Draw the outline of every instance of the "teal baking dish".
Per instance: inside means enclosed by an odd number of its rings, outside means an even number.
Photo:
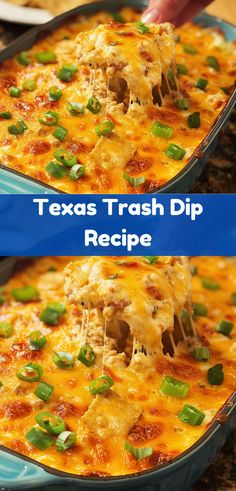
[[[0,445],[0,483],[1,491],[19,490],[46,491],[63,491],[65,487],[69,491],[88,491],[89,489],[104,490],[104,488],[115,491],[134,489],[138,491],[187,491],[204,472],[224,444],[236,420],[236,390],[222,408],[216,418],[202,437],[186,451],[169,463],[160,466],[151,470],[125,476],[111,478],[81,477],[47,467]],[[0,261],[0,284],[6,282],[10,277],[19,263],[23,261],[22,268],[26,259],[10,257]]]
[[[210,155],[216,146],[219,134],[225,127],[236,102],[236,87],[225,107],[222,111],[217,121],[198,149],[198,156],[193,156],[185,168],[172,179],[155,191],[158,193],[183,193],[187,192],[199,177]],[[148,0],[107,0],[98,2],[76,8],[53,19],[44,25],[38,26],[27,32],[13,42],[0,53],[0,63],[5,60],[10,58],[20,51],[30,49],[39,36],[54,30],[66,20],[76,15],[81,14],[89,15],[101,10],[113,12],[117,11],[121,6],[130,6],[142,10],[148,5]],[[61,192],[54,188],[10,169],[0,164],[0,193],[48,193],[52,194]],[[210,16],[205,13],[201,13],[194,21],[205,26],[214,27],[223,31],[227,40],[232,41],[236,40],[236,26],[224,21],[217,17]]]

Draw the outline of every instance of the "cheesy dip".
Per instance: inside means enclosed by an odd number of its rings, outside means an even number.
[[[221,419],[220,410],[236,389],[236,259],[217,257],[192,258],[190,266],[187,258],[151,257],[63,258],[47,257],[20,264],[10,280],[2,286],[0,294],[0,379],[1,383],[0,418],[0,443],[3,447],[57,470],[79,475],[105,477],[132,474],[167,463],[187,449],[201,437],[215,419]],[[170,354],[163,335],[167,329],[174,351]],[[176,336],[175,321],[184,328]]]
[[[140,13],[133,9],[124,8],[118,13],[112,14],[101,12],[89,17],[81,16],[65,24],[36,43],[29,51],[20,53],[15,58],[2,63],[0,73],[0,162],[4,167],[18,172],[61,191],[69,193],[135,193],[154,192],[178,174],[187,164],[193,154],[197,155],[198,146],[208,134],[226,103],[233,88],[236,70],[235,61],[235,47],[225,41],[223,34],[215,30],[192,24],[186,24],[175,32],[171,24],[145,25],[140,20]]]

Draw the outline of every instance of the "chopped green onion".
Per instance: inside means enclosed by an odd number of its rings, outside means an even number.
[[[85,345],[81,346],[80,351],[77,357],[79,361],[80,361],[85,365],[88,367],[92,366],[95,362],[96,358],[96,356],[92,348],[89,344],[83,344]]]
[[[40,350],[45,346],[46,342],[46,337],[42,335],[43,334],[39,331],[37,330],[30,333],[30,349],[33,350]]]
[[[54,439],[49,435],[45,432],[37,428],[32,427],[30,431],[27,432],[25,436],[26,438],[32,445],[41,450],[45,450],[51,446],[54,442]]]
[[[165,149],[165,154],[170,158],[174,159],[175,160],[182,160],[184,157],[186,153],[186,151],[176,144],[170,144],[166,150]]]
[[[68,133],[68,130],[65,128],[61,126],[59,126],[52,132],[54,133],[52,133],[55,138],[63,142],[66,137]]]
[[[69,114],[76,115],[82,115],[84,112],[84,107],[81,103],[73,102],[68,102],[67,105],[67,110],[71,113]]]
[[[145,262],[147,262],[149,264],[154,264],[158,261],[158,257],[156,256],[144,256],[143,258]]]
[[[208,310],[207,306],[202,303],[194,303],[193,306],[193,312],[195,316],[207,316],[208,312]]]
[[[108,390],[112,387],[114,383],[111,377],[110,377],[106,375],[102,375],[97,378],[92,382],[90,383],[89,387],[89,391],[93,394],[99,394],[104,392]]]
[[[57,112],[53,111],[49,111],[45,113],[44,117],[39,119],[39,122],[44,125],[51,126],[55,126],[58,124],[60,117],[60,116]]]
[[[78,161],[76,156],[70,152],[64,149],[57,149],[54,153],[54,157],[61,163],[65,166],[68,167],[73,167]]]
[[[192,426],[196,426],[201,424],[205,418],[205,414],[193,406],[189,405],[186,404],[178,415],[178,418],[183,422],[188,424]]]
[[[156,136],[166,139],[170,139],[173,134],[173,128],[165,124],[158,121],[155,121],[151,129],[151,133],[155,136],[158,137]]]
[[[9,91],[9,95],[12,97],[19,98],[21,95],[21,90],[18,88],[13,86],[11,87],[10,87]]]
[[[0,119],[3,119],[8,120],[12,118],[12,116],[10,112],[6,111],[7,112],[0,112]]]
[[[208,348],[206,347],[197,347],[199,348],[194,348],[192,355],[196,360],[201,361],[208,361],[210,358],[210,353]]]
[[[16,60],[17,58],[18,63],[19,63],[24,66],[28,66],[31,63],[29,58],[27,52],[22,52],[17,56]]]
[[[188,67],[186,65],[182,64],[177,64],[176,67],[178,76],[179,75],[187,75],[188,73]]]
[[[58,437],[56,442],[56,446],[58,451],[63,452],[75,445],[77,437],[76,433],[69,431],[63,431]]]
[[[73,368],[75,361],[73,355],[67,352],[62,351],[60,352],[54,352],[53,355],[53,361],[58,368],[63,369],[68,369]]]
[[[0,337],[5,338],[9,338],[11,335],[13,331],[13,329],[11,325],[7,322],[0,322]]]
[[[193,46],[186,44],[184,44],[183,47],[184,52],[187,54],[189,54],[194,55],[198,53],[197,49]]]
[[[139,21],[136,23],[137,29],[141,34],[145,34],[145,33],[149,32],[149,27],[141,21]]]
[[[193,129],[198,128],[201,126],[200,112],[194,112],[188,116],[188,126]]]
[[[101,105],[98,99],[94,96],[92,96],[92,97],[88,99],[87,106],[86,106],[88,110],[94,114],[95,114],[99,113],[101,109]]]
[[[16,376],[21,380],[29,382],[35,382],[40,380],[43,374],[43,369],[40,365],[33,363],[29,363],[21,368],[17,373]]]
[[[186,309],[182,308],[184,309],[181,309],[180,313],[180,317],[182,321],[187,322],[189,322],[190,318],[189,317],[189,313]]]
[[[231,93],[232,87],[220,87],[220,88],[226,95],[230,95]]]
[[[207,56],[206,61],[208,66],[212,68],[216,71],[220,71],[220,66],[218,61],[216,57],[214,56]]]
[[[169,376],[165,376],[162,383],[160,387],[161,392],[165,394],[166,395],[179,398],[184,398],[187,394],[189,390],[189,384],[186,383],[174,378]]]
[[[228,336],[232,330],[234,326],[234,324],[232,322],[224,320],[223,320],[217,325],[216,330],[216,331],[226,336]]]
[[[54,272],[58,270],[53,266],[51,266],[48,268],[48,272]]]
[[[111,120],[107,120],[102,123],[96,126],[95,129],[96,134],[100,137],[101,136],[110,135],[110,134],[115,127],[115,126]]]
[[[33,286],[28,285],[23,287],[13,289],[11,292],[12,295],[15,300],[23,303],[32,302],[30,301],[38,300],[39,298],[39,293],[37,289]]]
[[[67,82],[71,81],[71,80],[73,76],[77,71],[77,67],[76,66],[72,64],[73,65],[65,65],[58,71],[57,76],[61,81]]]
[[[23,120],[19,120],[16,125],[10,125],[8,128],[9,133],[13,135],[19,135],[24,133],[28,128],[28,127]]]
[[[84,175],[86,170],[85,165],[79,164],[75,164],[71,169],[69,173],[69,176],[71,180],[77,180]]]
[[[130,185],[134,187],[138,187],[139,186],[145,182],[145,178],[144,176],[136,177],[129,176],[126,172],[124,172],[123,177]]]
[[[204,288],[212,291],[216,291],[220,289],[220,284],[215,281],[211,279],[207,278],[203,278],[202,281],[202,287]]]
[[[190,267],[190,269],[192,276],[193,276],[197,274],[198,268],[197,266],[192,264]]]
[[[236,305],[236,292],[233,292],[231,295],[231,303],[232,305]]]
[[[3,384],[0,380],[0,389],[2,389],[4,385]]]
[[[207,79],[199,78],[198,79],[196,82],[195,87],[196,87],[202,90],[205,90],[208,84],[208,80]]]
[[[36,422],[44,429],[49,433],[53,435],[58,435],[66,429],[66,425],[64,421],[59,417],[49,412],[42,412],[35,416],[35,418]]]
[[[47,401],[50,397],[52,394],[54,390],[54,387],[49,384],[48,384],[45,382],[40,382],[40,383],[34,392],[35,395],[40,399],[44,401]]]
[[[176,99],[175,103],[176,107],[182,110],[188,110],[189,108],[189,99],[185,98],[179,98],[181,99]]]
[[[180,38],[181,40],[180,35],[176,34],[175,34],[174,39],[175,37],[175,41],[176,43],[180,42]]]
[[[128,452],[132,454],[137,460],[139,460],[143,459],[152,455],[153,451],[154,450],[150,447],[146,447],[142,448],[133,447],[128,441],[125,441],[124,445],[124,449]]]
[[[23,82],[22,86],[24,90],[31,92],[35,90],[36,88],[36,81],[32,79],[27,79]]]
[[[53,86],[49,88],[49,96],[50,100],[54,101],[58,101],[62,96],[62,90],[60,89],[56,86]]]
[[[125,22],[123,18],[119,12],[113,12],[115,13],[111,13],[111,15],[114,21],[118,23],[123,23]]]
[[[3,288],[0,287],[0,305],[2,305],[6,302],[6,298],[4,294],[3,293]]]
[[[45,309],[41,312],[40,317],[39,317],[41,321],[48,325],[50,325],[54,326],[58,324],[61,318],[65,312],[66,310],[65,305],[62,303],[53,302],[55,303],[49,303]]]
[[[54,52],[50,51],[44,51],[35,54],[35,57],[38,63],[46,64],[55,63],[57,60],[56,54]]]
[[[51,175],[56,178],[59,179],[63,178],[67,173],[67,169],[63,166],[54,161],[51,162],[46,165],[46,171]]]
[[[218,364],[208,369],[208,381],[210,385],[220,385],[223,383],[224,379],[223,365],[222,364]]]

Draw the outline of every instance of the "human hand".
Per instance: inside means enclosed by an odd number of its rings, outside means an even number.
[[[211,3],[211,0],[150,0],[149,5],[145,12],[143,13],[142,20],[147,23],[153,22],[159,23],[168,21],[172,23],[176,26],[179,26],[186,22],[191,20],[194,16],[202,10],[209,4]]]

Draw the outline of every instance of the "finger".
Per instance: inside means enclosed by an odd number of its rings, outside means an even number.
[[[151,0],[148,9],[143,13],[142,20],[145,22],[161,22],[170,21],[178,16],[185,8],[188,4],[190,0]]]
[[[197,2],[190,2],[188,7],[184,9],[177,18],[175,24],[177,28],[186,22],[187,22],[191,20],[202,10],[208,5],[213,2],[210,0],[201,0]]]

